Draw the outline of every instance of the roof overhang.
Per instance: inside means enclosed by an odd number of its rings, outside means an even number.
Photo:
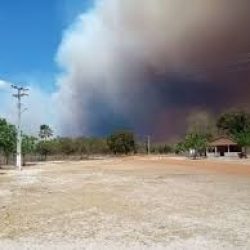
[[[220,146],[238,146],[238,144],[236,142],[229,138],[226,138],[222,137],[224,138],[219,138],[214,140],[209,143],[209,146],[213,147]]]

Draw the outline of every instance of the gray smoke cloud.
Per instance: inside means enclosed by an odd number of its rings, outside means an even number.
[[[168,136],[180,132],[184,126],[184,121],[189,112],[198,107],[217,112],[234,105],[244,104],[248,105],[249,94],[242,94],[236,86],[249,89],[249,82],[250,22],[249,14],[250,6],[249,0],[186,0],[97,0],[93,8],[86,13],[81,14],[65,33],[57,54],[57,61],[63,72],[58,78],[59,89],[56,95],[61,133],[68,135],[104,135],[117,128],[132,128],[140,133],[154,133],[158,136]]]

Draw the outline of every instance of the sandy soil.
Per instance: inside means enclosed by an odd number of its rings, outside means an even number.
[[[21,172],[9,170],[0,170],[0,249],[172,249],[250,249],[250,161],[192,161],[179,158],[149,157],[133,157],[79,162],[63,162],[45,163],[28,167]]]

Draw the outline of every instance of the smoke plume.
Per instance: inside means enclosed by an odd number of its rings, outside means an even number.
[[[215,113],[234,106],[249,106],[250,88],[250,53],[250,0],[186,0],[97,0],[93,8],[86,13],[81,14],[65,33],[57,55],[57,61],[63,72],[58,78],[59,89],[56,97],[59,110],[59,123],[61,127],[61,132],[68,135],[104,135],[117,128],[131,128],[141,134],[149,133],[159,137],[171,136],[182,131],[184,126],[186,117],[190,111],[199,108]]]

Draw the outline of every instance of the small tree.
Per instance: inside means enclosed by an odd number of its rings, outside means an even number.
[[[77,149],[77,153],[81,154],[80,155],[80,156],[81,161],[84,157],[84,153],[86,156],[87,152],[87,149],[85,140],[87,139],[83,138],[77,138],[75,141]]]
[[[244,111],[233,111],[222,114],[217,121],[217,126],[220,131],[227,134],[233,138],[240,146],[244,148],[245,154],[246,157],[247,155],[247,149],[250,145],[250,114]]]
[[[107,144],[107,140],[102,138],[88,138],[86,142],[86,148],[88,152],[88,153],[93,154],[100,154],[107,153],[109,152],[109,148]]]
[[[132,152],[134,153],[136,152],[134,135],[132,132],[124,131],[119,131],[121,132],[117,132],[111,135],[107,138],[107,143],[111,152],[112,152],[115,154],[128,154]]]
[[[59,151],[65,155],[69,156],[70,155],[75,154],[78,150],[76,140],[69,138],[61,138],[58,140],[59,146]]]
[[[200,154],[205,151],[205,150],[207,146],[207,138],[205,136],[198,133],[190,133],[186,135],[184,143],[186,149],[189,150],[194,150],[193,159],[196,159],[198,154]]]
[[[185,152],[186,150],[186,146],[185,148],[184,142],[180,142],[176,144],[174,150],[176,154],[180,154]]]
[[[245,157],[247,157],[247,147],[249,147],[250,145],[250,129],[242,131],[238,132],[235,132],[233,136],[234,140],[243,148],[244,148]]]
[[[43,158],[41,159],[47,161],[47,156],[50,154],[54,154],[58,151],[59,145],[58,147],[58,142],[55,138],[54,140],[46,141],[41,141],[37,144],[36,149],[36,150]]]
[[[7,165],[9,162],[9,158],[10,154],[15,152],[16,150],[16,129],[14,125],[10,124],[4,119],[0,119],[0,149],[4,154],[6,162]]]

